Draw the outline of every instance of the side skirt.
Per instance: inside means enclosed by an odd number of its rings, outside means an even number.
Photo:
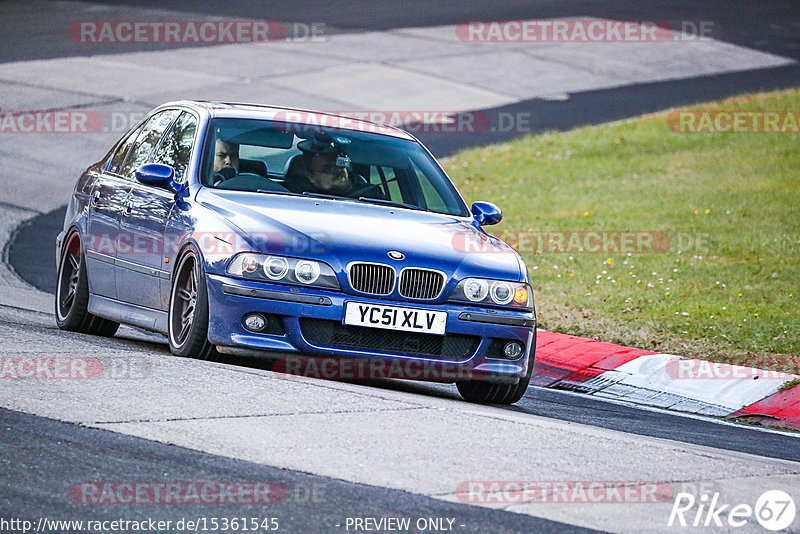
[[[107,319],[167,335],[168,331],[168,312],[146,308],[126,303],[106,297],[90,294],[88,309],[89,313]]]

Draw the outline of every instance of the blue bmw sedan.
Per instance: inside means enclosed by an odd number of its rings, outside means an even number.
[[[470,210],[442,168],[420,142],[403,130],[334,114],[242,104],[183,101],[166,104],[152,111],[78,179],[68,206],[63,231],[57,236],[56,320],[61,329],[110,336],[123,323],[164,334],[174,355],[212,360],[233,354],[268,358],[286,375],[360,379],[403,378],[455,383],[462,396],[471,402],[509,404],[520,400],[529,384],[535,352],[536,320],[527,267],[517,252],[482,228],[500,222],[502,212],[490,202],[474,202]]]

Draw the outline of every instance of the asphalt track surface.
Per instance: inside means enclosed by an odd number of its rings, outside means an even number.
[[[571,532],[592,532],[590,530],[532,517],[461,504],[450,503],[405,492],[365,486],[252,463],[219,457],[100,430],[83,428],[53,420],[0,409],[0,454],[3,458],[2,499],[0,503],[0,517],[10,517],[86,520],[142,519],[149,517],[159,521],[204,518],[278,518],[281,532],[327,532],[344,531],[346,517],[452,518],[455,531],[464,533]],[[65,500],[71,486],[82,482],[102,480],[149,482],[169,480],[190,481],[254,481],[279,484],[285,492],[285,498],[266,504],[179,504],[167,506],[139,505],[89,505]]]
[[[406,2],[357,0],[352,2],[293,1],[287,2],[245,0],[236,2],[222,2],[179,0],[166,3],[156,1],[130,2],[112,1],[98,2],[109,7],[94,14],[95,20],[137,20],[134,9],[166,9],[165,18],[189,19],[206,16],[253,18],[305,24],[322,23],[329,34],[451,24],[474,20],[542,19],[564,17],[594,17],[622,20],[658,21],[668,25],[712,23],[711,36],[717,40],[794,59],[800,58],[800,3],[788,0],[765,3],[756,1],[732,3],[724,0],[704,2],[678,1],[650,2],[524,1],[496,2],[484,0],[432,2],[420,1]],[[491,116],[523,114],[530,119],[527,127],[504,130],[500,125],[468,135],[450,135],[422,131],[418,136],[438,158],[465,148],[509,140],[522,135],[613,121],[673,107],[720,99],[745,93],[791,88],[800,85],[800,64],[782,67],[699,77],[654,83],[635,84],[611,89],[570,93],[570,98],[563,101],[534,98],[496,108],[480,110]],[[36,13],[11,9],[9,16],[0,19],[0,33],[4,46],[0,48],[0,62],[169,49],[187,46],[167,43],[111,43],[96,46],[76,43],[64,38],[63,30],[76,20],[68,8],[48,11],[46,23],[39,23]]]
[[[337,532],[344,516],[383,517],[454,517],[458,532],[579,532],[579,527],[534,517],[446,502],[406,492],[365,485],[216,456],[151,441],[8,410],[0,409],[0,455],[3,475],[0,479],[0,517],[40,517],[79,519],[158,518],[259,516],[272,513],[280,518],[283,532]],[[406,3],[392,2],[170,2],[170,11],[286,21],[321,21],[342,32],[457,23],[461,21],[590,16],[629,20],[714,20],[718,27],[717,39],[789,57],[800,58],[800,4],[793,2],[704,2],[622,3],[616,2],[497,2],[473,0],[467,4],[459,1]],[[520,402],[507,411],[650,437],[779,459],[800,461],[798,438],[739,425],[598,401],[571,393],[531,388]],[[571,94],[569,101],[528,100],[490,111],[533,112],[532,132],[617,120],[650,111],[754,91],[800,86],[800,68],[791,66],[759,71],[757,76],[745,72]],[[295,496],[272,509],[245,505],[208,507],[188,506],[160,507],[156,512],[146,506],[116,507],[86,507],[64,499],[69,485],[79,480],[267,480],[282,483]],[[19,228],[3,255],[21,277],[41,290],[54,291],[53,241],[63,222],[63,208],[38,216]],[[47,28],[62,28],[69,15],[65,10],[63,20],[37,21],[35,13],[29,14],[30,25],[9,25],[0,20],[0,62],[70,56],[87,53]],[[419,136],[437,156],[446,155],[466,146],[502,141],[520,134],[493,131],[466,137],[429,134]],[[453,387],[407,382],[383,382],[370,387],[414,394],[420,398],[457,398]],[[131,7],[164,7],[162,2],[105,2],[116,15]],[[165,355],[164,343],[142,340],[140,348]],[[234,359],[234,365],[269,368],[265,363]],[[319,499],[307,500],[309,488],[318,490]],[[112,349],[126,344],[126,340],[108,340]],[[170,48],[166,45],[144,45],[146,50]],[[45,324],[53,318],[38,318],[36,324]]]
[[[502,2],[490,0],[448,0],[432,2],[424,0],[397,1],[387,0],[358,0],[322,2],[315,0],[297,0],[290,2],[278,0],[243,0],[224,2],[210,0],[136,1],[120,1],[111,0],[92,3],[108,5],[108,11],[96,11],[96,20],[124,20],[126,9],[162,9],[177,13],[224,17],[236,17],[285,22],[323,22],[330,32],[365,31],[461,23],[465,21],[486,20],[540,19],[583,16],[621,20],[714,22],[714,38],[787,57],[800,58],[800,28],[797,23],[800,6],[792,0],[761,2],[754,0],[738,2],[715,0],[700,2],[689,0],[646,2],[621,2],[614,0],[538,0],[513,0]],[[63,29],[75,20],[67,8],[70,3],[64,2],[65,9],[58,14],[48,14],[47,24],[37,24],[37,13],[24,9],[24,23],[16,24],[0,21],[5,46],[0,50],[0,62],[61,57],[86,54],[86,48],[64,39]],[[103,53],[132,50],[130,44],[103,46]],[[145,44],[138,49],[145,50],[177,48],[169,44]]]
[[[593,425],[631,433],[777,458],[800,461],[800,447],[796,439],[782,434],[766,433],[738,424],[723,425],[704,419],[693,419],[671,414],[665,411],[649,411],[627,406],[602,402],[577,394],[532,387],[523,399],[508,409],[525,413],[544,416],[566,421]],[[50,267],[55,263],[55,253],[51,245],[63,222],[64,208],[31,219],[20,226],[8,249],[11,264],[19,266],[17,273],[34,286],[50,293],[55,292],[55,276]],[[438,386],[401,381],[388,381],[376,386],[429,394],[445,394],[457,398],[456,394]],[[237,365],[269,368],[269,364],[252,359],[231,357],[228,361]],[[154,345],[155,350],[163,350],[163,345]]]
[[[800,461],[800,447],[796,438],[777,433],[768,433],[740,424],[720,424],[708,418],[688,418],[661,410],[649,411],[640,408],[610,403],[572,393],[531,387],[523,399],[507,409],[519,412],[647,436],[661,438],[781,459]],[[20,227],[9,250],[9,257],[19,265],[21,255],[28,254],[29,249],[37,246],[41,236],[59,231],[63,218],[63,208],[31,220]],[[401,381],[371,382],[376,387],[418,393],[424,395],[442,395],[452,398],[458,398],[452,387]],[[53,294],[55,283],[54,276],[48,266],[54,264],[54,257],[27,264],[27,268],[17,272],[26,274],[26,280]],[[244,358],[229,357],[226,361],[232,364],[269,370],[270,362]],[[53,247],[39,249],[39,259],[50,253]],[[154,350],[165,351],[163,342],[151,345]]]
[[[211,517],[277,517],[285,532],[338,532],[346,517],[455,517],[456,532],[580,532],[584,529],[554,521],[443,501],[405,492],[241,461],[132,437],[0,408],[0,458],[3,466],[0,481],[0,518],[93,520],[136,519],[178,520],[182,518]],[[567,392],[530,388],[523,400],[505,410],[517,414],[665,440],[699,445],[765,457],[800,461],[800,451],[796,437],[729,424],[603,402]],[[98,484],[104,482],[230,481],[279,483],[290,497],[273,505],[171,505],[167,506],[75,503],[68,495],[71,486],[86,482]],[[4,307],[0,312],[0,328],[13,339],[23,335],[32,345],[40,338],[45,345],[60,335],[68,345],[80,350],[80,343],[101,347],[106,355],[135,350],[143,360],[157,366],[159,358],[171,359],[166,346],[157,336],[143,337],[130,330],[111,340],[75,334],[61,335],[49,315]],[[386,381],[363,384],[378,397],[396,392],[413,395],[416,402],[433,404],[439,399],[458,399],[453,386],[397,381]],[[241,359],[225,363],[238,368],[269,369],[268,363]],[[129,389],[131,397],[141,395],[138,385],[122,381],[118,387]],[[532,455],[570,455],[568,450],[536,450]],[[395,452],[388,449],[380,453],[388,465],[396,464]],[[446,442],[442,442],[442,462],[450,462]],[[365,462],[362,468],[367,471],[384,467]],[[306,445],[299,442],[292,445],[300,450]]]

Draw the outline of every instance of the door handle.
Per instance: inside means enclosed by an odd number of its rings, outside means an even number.
[[[128,200],[126,203],[125,208],[124,207],[125,214],[129,214],[131,213],[134,206],[134,202],[132,200]]]
[[[99,189],[97,189],[93,192],[92,199],[92,204],[96,204],[99,200],[101,195]]]

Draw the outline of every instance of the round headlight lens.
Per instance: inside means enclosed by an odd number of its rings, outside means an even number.
[[[257,271],[260,265],[258,259],[253,256],[244,256],[242,263],[242,271],[245,273],[253,273]]]
[[[279,280],[286,276],[289,268],[288,262],[285,258],[272,256],[266,259],[264,266],[264,272],[267,277],[273,280]]]
[[[508,303],[514,298],[514,291],[510,283],[503,282],[496,282],[492,285],[491,292],[492,300],[497,304],[503,305]]]
[[[485,299],[488,293],[488,283],[486,280],[478,279],[468,279],[464,285],[464,293],[467,299],[474,302],[479,302]]]
[[[312,284],[319,278],[321,270],[319,263],[312,261],[302,260],[297,263],[295,270],[295,276],[299,282],[306,284]]]

